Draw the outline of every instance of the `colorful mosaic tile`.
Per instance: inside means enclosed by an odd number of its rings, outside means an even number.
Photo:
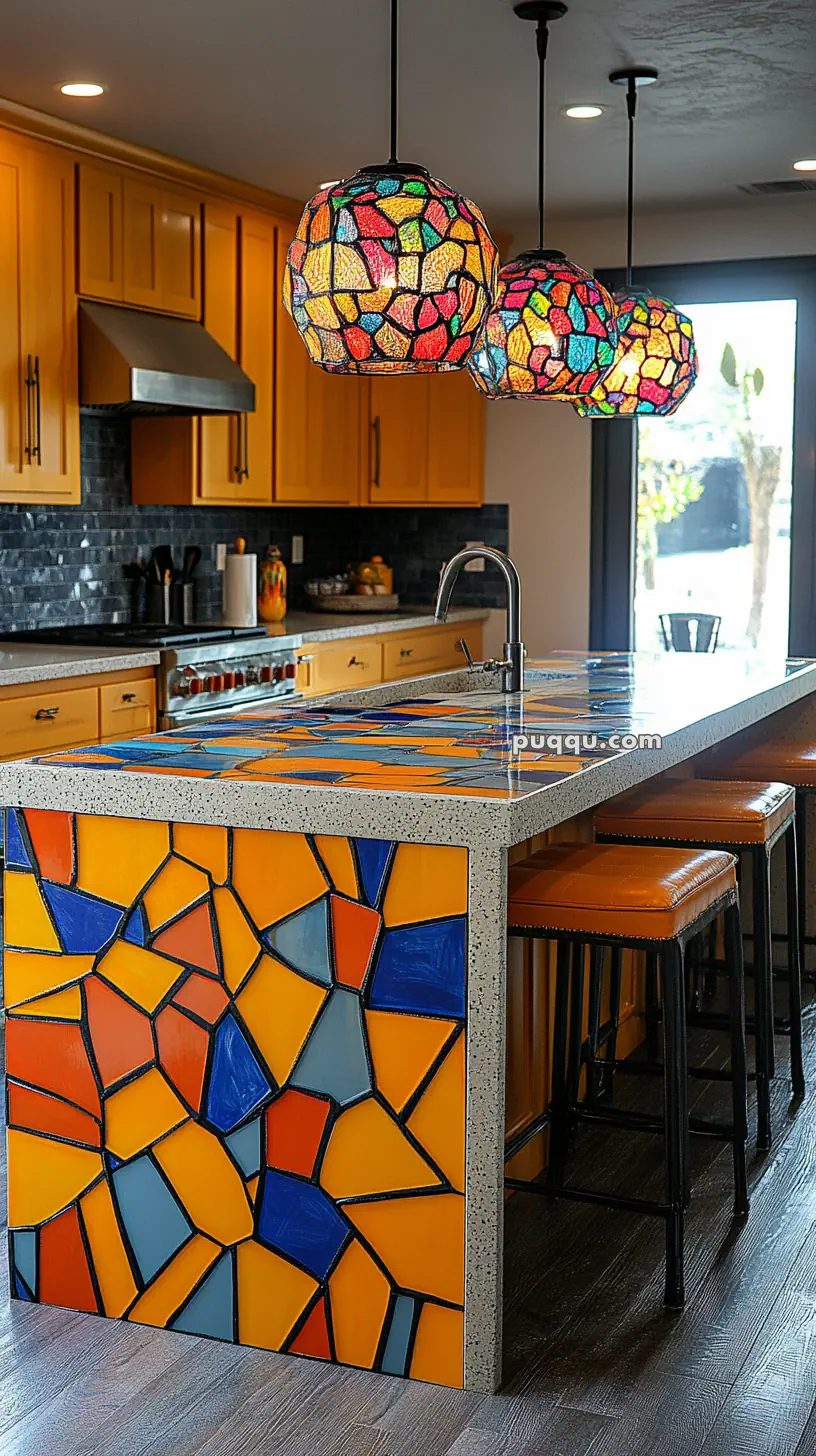
[[[467,852],[463,849],[133,821],[38,811],[6,812],[5,928],[10,1245],[14,1297],[456,1386],[463,1382],[464,1186]],[[134,852],[143,878],[131,877]]]
[[[575,403],[576,410],[583,417],[595,418],[656,415],[669,416],[677,410],[696,382],[699,370],[692,321],[668,300],[644,294],[616,293],[614,298],[619,328],[619,343],[612,369],[587,399]]]
[[[318,193],[306,209],[289,250],[282,297],[313,360],[327,370],[348,373],[412,373],[463,368],[482,331],[497,287],[498,253],[479,209],[422,168],[388,166],[365,170]]]

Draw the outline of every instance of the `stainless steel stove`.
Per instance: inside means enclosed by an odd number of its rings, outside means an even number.
[[[216,717],[279,704],[302,697],[296,688],[298,666],[295,648],[300,645],[301,637],[271,638],[263,627],[236,629],[208,623],[183,626],[165,626],[110,624],[38,629],[8,635],[8,639],[22,642],[90,647],[155,648],[161,653],[157,677],[158,727],[163,730],[180,727]]]

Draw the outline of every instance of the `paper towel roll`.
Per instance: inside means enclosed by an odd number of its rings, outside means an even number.
[[[225,625],[233,627],[252,627],[257,625],[257,555],[235,554],[227,555],[223,589],[223,617]]]

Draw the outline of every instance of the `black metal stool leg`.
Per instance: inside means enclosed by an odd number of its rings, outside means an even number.
[[[807,821],[808,793],[797,787],[795,799],[795,813],[798,867],[797,872],[798,914],[801,976],[805,976],[808,972],[806,953],[807,915],[807,868],[808,864]]]
[[[749,1211],[746,1157],[747,1127],[747,1070],[745,1020],[745,983],[740,914],[738,905],[734,905],[725,912],[725,959],[729,982],[733,1147],[734,1181],[735,1188],[734,1213],[737,1218],[745,1218]]]
[[[758,1122],[757,1145],[761,1151],[771,1147],[770,1082],[774,1074],[774,1032],[773,979],[770,934],[770,887],[769,862],[766,850],[763,846],[755,849],[752,854],[753,906],[754,1021],[756,1044],[757,1117]]]
[[[801,954],[801,928],[799,922],[799,896],[798,851],[796,827],[795,822],[790,825],[786,835],[787,948],[788,956],[788,993],[790,1032],[791,1075],[794,1098],[803,1099],[806,1090],[803,1063],[802,1030]]]
[[[645,1010],[647,1057],[648,1061],[654,1063],[658,1061],[659,1053],[659,1041],[660,1005],[658,983],[658,958],[656,953],[647,951],[645,977]]]
[[[600,1078],[600,1070],[596,1062],[600,1048],[601,1010],[605,948],[597,943],[590,945],[589,958],[588,1030],[586,1063],[587,1071],[586,1099],[589,1105],[597,1105],[601,1095]]]
[[[666,1269],[665,1304],[672,1308],[681,1308],[684,1302],[684,1191],[688,1158],[688,1120],[686,1083],[682,1073],[682,1045],[685,1035],[684,959],[681,944],[671,941],[661,951],[663,995],[665,1149],[666,1159]]]
[[[555,990],[550,1112],[551,1117],[548,1168],[548,1184],[557,1187],[563,1186],[569,1138],[569,1113],[567,1091],[567,1057],[569,1022],[571,943],[567,940],[558,940],[557,947],[556,982]]]
[[[621,946],[613,946],[611,952],[610,979],[610,1016],[613,1024],[613,1028],[609,1039],[607,1055],[613,1070],[617,1055],[617,1043],[620,1024],[622,977],[622,962],[623,952]],[[611,1070],[610,1075],[610,1081],[613,1074]]]
[[[585,994],[585,943],[577,940],[572,943],[572,966],[570,1008],[569,1054],[567,1073],[567,1099],[571,1114],[573,1108],[579,1103],[582,1066],[584,992]],[[574,1128],[574,1119],[570,1114],[570,1133]]]

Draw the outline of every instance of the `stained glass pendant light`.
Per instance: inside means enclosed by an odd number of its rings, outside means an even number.
[[[633,288],[632,274],[634,218],[634,158],[635,124],[639,88],[656,82],[659,73],[653,68],[642,67],[612,72],[609,81],[627,87],[627,109],[629,125],[627,236],[627,271],[625,288],[614,295],[619,327],[618,348],[613,368],[588,399],[575,404],[577,412],[588,419],[641,416],[667,416],[674,413],[696,383],[698,368],[692,322],[670,300]]]
[[[522,254],[500,269],[497,301],[489,317],[483,342],[474,355],[468,368],[479,389],[492,398],[575,400],[589,396],[613,364],[618,338],[615,311],[611,295],[591,274],[569,261],[563,253],[544,248],[546,69],[549,23],[564,16],[567,6],[554,0],[525,0],[514,7],[519,18],[536,22],[539,65],[539,248]]]
[[[328,371],[349,374],[400,374],[463,369],[479,339],[496,292],[499,255],[479,208],[420,166],[397,161],[398,0],[391,0],[391,156],[387,164],[365,167],[348,180],[322,188],[305,209],[290,249],[284,276],[283,298],[313,361]]]

